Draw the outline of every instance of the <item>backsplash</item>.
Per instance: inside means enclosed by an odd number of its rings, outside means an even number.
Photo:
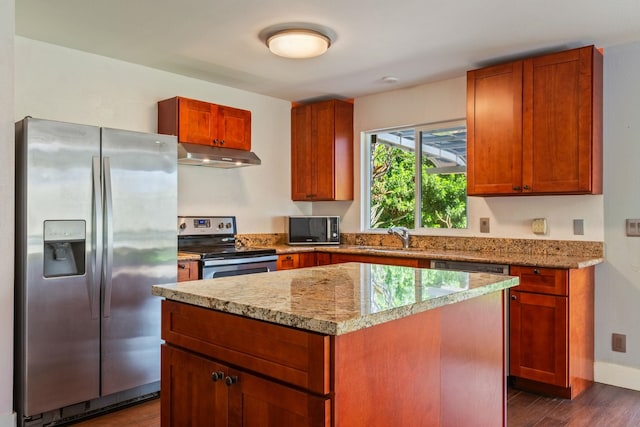
[[[574,256],[604,257],[604,243],[589,241],[571,241],[524,239],[468,237],[434,236],[412,235],[410,239],[410,248],[416,249],[435,250],[469,251],[503,253],[518,253],[536,255]],[[400,240],[395,236],[384,233],[341,233],[341,245],[365,246],[402,247]],[[236,240],[240,246],[252,246],[259,247],[285,245],[287,241],[287,235],[283,233],[270,233],[268,234],[242,234],[237,236]]]

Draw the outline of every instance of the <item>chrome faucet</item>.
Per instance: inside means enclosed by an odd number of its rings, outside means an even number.
[[[410,239],[409,230],[405,227],[392,227],[388,229],[388,234],[393,234],[399,237],[401,240],[403,244],[403,248],[409,248],[409,237]]]

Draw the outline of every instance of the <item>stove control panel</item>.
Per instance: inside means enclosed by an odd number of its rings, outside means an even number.
[[[235,216],[196,217],[194,216],[180,216],[178,219],[178,235],[181,236],[206,235],[235,235],[237,231],[236,228],[236,220]]]

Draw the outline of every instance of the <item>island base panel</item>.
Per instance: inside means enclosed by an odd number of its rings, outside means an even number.
[[[361,425],[370,427],[396,425],[427,426],[506,426],[506,380],[504,374],[504,345],[503,338],[504,324],[502,291],[417,314],[334,338],[334,427]]]

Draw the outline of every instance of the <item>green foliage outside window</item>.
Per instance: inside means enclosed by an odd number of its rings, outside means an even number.
[[[370,196],[370,228],[386,228],[394,226],[404,226],[408,228],[415,228],[415,153],[382,143],[372,143],[371,183]],[[435,165],[425,157],[422,163],[422,187],[421,226],[427,228],[467,228],[466,201],[466,174],[429,174],[428,170]]]

